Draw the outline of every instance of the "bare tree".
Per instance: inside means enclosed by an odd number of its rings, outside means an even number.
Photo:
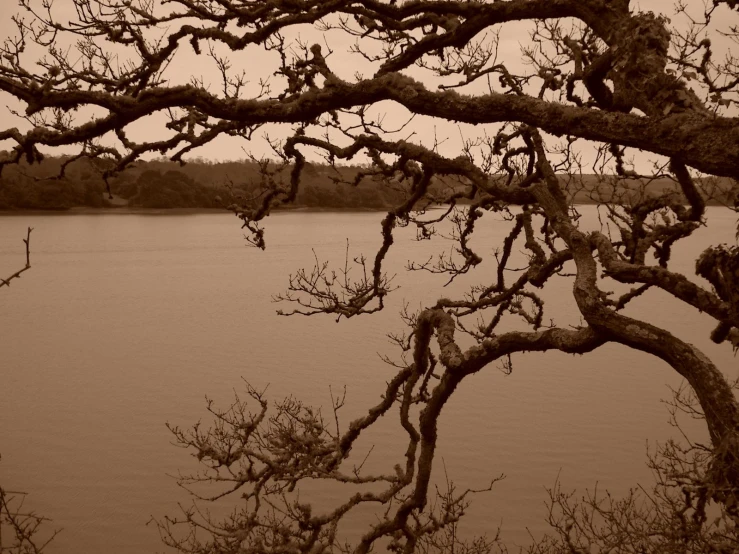
[[[248,388],[253,413],[239,397],[226,411],[210,406],[215,426],[171,431],[205,466],[204,473],[181,479],[184,486],[212,483],[222,488],[210,498],[236,494],[241,500],[229,518],[217,519],[195,506],[159,524],[165,542],[187,552],[366,552],[381,545],[395,551],[489,551],[500,546],[495,540],[460,544],[453,531],[471,493],[450,487],[435,500],[430,487],[440,413],[459,384],[468,376],[522,352],[555,350],[583,355],[611,342],[648,353],[668,363],[686,382],[696,402],[680,403],[703,414],[711,443],[698,452],[669,445],[654,461],[660,486],[643,506],[629,499],[605,506],[597,496],[576,505],[553,490],[551,523],[559,533],[532,548],[537,552],[726,552],[735,547],[739,512],[739,407],[734,390],[718,367],[699,349],[659,327],[622,313],[648,289],[658,289],[716,320],[711,339],[727,347],[739,345],[739,247],[716,244],[696,260],[696,274],[706,281],[691,280],[671,267],[671,252],[706,222],[708,199],[734,207],[739,153],[739,125],[735,117],[739,68],[730,48],[739,38],[734,0],[710,0],[700,9],[677,5],[676,22],[631,8],[627,0],[390,1],[376,0],[74,0],[74,18],[61,18],[47,0],[20,0],[25,13],[15,19],[19,34],[3,44],[0,89],[25,104],[26,129],[0,130],[0,138],[16,143],[0,164],[40,160],[42,147],[82,145],[78,155],[108,160],[106,178],[148,153],[166,154],[176,161],[222,135],[250,140],[265,125],[288,127],[291,136],[271,143],[281,164],[262,164],[261,194],[230,206],[257,247],[266,247],[263,221],[273,209],[296,200],[307,153],[321,153],[331,165],[361,158],[370,162],[350,184],[369,181],[405,195],[381,222],[382,245],[372,260],[360,257],[336,270],[317,260],[314,269],[297,271],[279,299],[293,307],[281,313],[349,317],[380,311],[393,287],[382,265],[400,227],[416,226],[418,239],[431,239],[444,220],[452,227],[453,252],[408,269],[457,276],[473,271],[483,259],[470,243],[475,230],[491,213],[508,219],[511,229],[496,251],[496,277],[460,298],[442,298],[417,313],[403,315],[409,331],[394,337],[403,354],[380,402],[344,430],[293,398],[278,404],[271,416],[263,393]],[[367,474],[348,460],[357,438],[392,408],[408,441],[405,457],[389,474]],[[378,104],[391,103],[413,118],[480,125],[483,130],[452,158],[396,120],[390,127],[379,114]],[[304,479],[343,482],[355,491],[331,511],[316,513],[293,494]],[[540,290],[558,279],[569,279],[582,324],[575,328],[560,326],[547,311]],[[381,515],[355,544],[343,543],[337,531],[343,516],[363,504],[377,505]],[[212,64],[221,86],[193,78],[189,83],[170,82],[171,68],[193,53]],[[272,63],[270,79],[252,83],[233,64],[260,51]],[[580,225],[574,200],[584,197],[601,203],[601,230],[585,231]],[[499,38],[511,28],[530,33],[519,59],[506,59]],[[131,128],[156,113],[168,116],[160,137],[133,138]],[[344,55],[371,74],[343,75],[332,43],[353,43]],[[516,247],[527,252],[525,268],[512,264]],[[475,345],[462,349],[456,335],[465,333]],[[511,319],[524,324],[528,330],[504,330]],[[616,281],[631,288],[608,293]]]
[[[49,520],[26,508],[25,503],[27,494],[23,492],[8,491],[0,487],[0,554],[41,554],[59,532],[59,529],[49,534],[44,532],[41,528],[43,524]]]
[[[40,539],[39,535],[40,527],[47,519],[31,511],[25,511],[24,506],[27,493],[4,490],[0,486],[0,554],[40,554],[53,539],[59,531],[55,531],[51,536],[44,540]],[[31,267],[30,262],[30,235],[33,230],[30,226],[27,230],[27,236],[23,241],[25,245],[26,261],[25,266],[4,279],[0,277],[0,287],[9,286],[11,281],[18,278]]]

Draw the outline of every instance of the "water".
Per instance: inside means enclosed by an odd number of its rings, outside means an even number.
[[[488,259],[474,277],[444,290],[442,277],[402,271],[407,260],[423,261],[440,243],[414,243],[412,230],[400,230],[387,264],[401,287],[382,314],[335,323],[331,318],[277,317],[270,297],[285,289],[288,273],[313,263],[312,247],[320,257],[342,260],[348,236],[352,253],[372,254],[381,242],[378,213],[289,213],[269,218],[266,253],[246,247],[235,218],[224,214],[168,216],[124,215],[26,215],[0,218],[0,275],[8,274],[24,263],[21,239],[32,225],[32,269],[0,293],[0,485],[30,492],[28,506],[53,520],[52,526],[64,528],[48,552],[104,552],[120,554],[163,551],[151,518],[176,513],[177,503],[188,499],[168,475],[195,467],[187,452],[174,448],[164,422],[188,425],[206,416],[204,394],[224,403],[243,388],[242,376],[259,389],[269,384],[269,396],[276,400],[292,393],[312,405],[329,404],[329,389],[347,388],[346,422],[377,402],[392,371],[376,354],[397,354],[384,334],[404,329],[397,314],[405,299],[414,307],[461,290],[494,271],[491,253],[509,226],[492,218],[478,228],[475,244]],[[610,344],[589,355],[575,357],[557,353],[514,356],[514,372],[507,377],[494,365],[465,380],[442,414],[437,468],[463,487],[482,487],[502,472],[508,476],[489,493],[476,496],[464,526],[468,533],[490,532],[501,523],[508,544],[524,544],[545,529],[545,489],[559,478],[564,488],[609,487],[618,495],[637,483],[650,483],[646,460],[647,441],[663,440],[672,434],[661,400],[680,380],[662,361]],[[710,319],[656,292],[644,295],[628,313],[668,327],[673,333],[702,347],[730,377],[738,368],[729,348],[709,343]],[[689,272],[699,251],[708,242],[733,242],[735,215],[711,207],[710,224],[676,253],[676,267]],[[393,418],[386,418],[363,444],[364,451],[376,445],[369,463],[387,469],[400,460],[404,445]],[[563,325],[580,321],[570,298],[570,281],[562,278],[546,295],[551,316]],[[585,225],[596,223],[594,208],[583,208]]]

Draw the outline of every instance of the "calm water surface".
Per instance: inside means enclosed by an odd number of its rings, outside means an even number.
[[[312,247],[322,258],[343,259],[347,236],[351,239],[351,252],[372,255],[380,243],[379,213],[294,213],[274,215],[267,223],[267,252],[246,247],[236,220],[230,215],[145,216],[139,215],[36,215],[0,217],[0,275],[22,266],[24,227],[32,225],[32,269],[0,294],[0,485],[30,492],[29,506],[54,520],[52,525],[65,528],[48,552],[129,554],[162,551],[156,529],[146,521],[176,511],[178,501],[188,501],[169,475],[195,467],[187,452],[174,448],[164,422],[188,425],[205,416],[204,394],[224,403],[243,388],[242,376],[259,389],[267,385],[274,400],[293,394],[313,405],[330,405],[329,388],[347,387],[347,421],[377,402],[392,371],[377,354],[396,355],[385,334],[404,329],[397,313],[405,300],[415,307],[482,281],[495,270],[492,254],[509,227],[491,216],[478,230],[475,244],[487,259],[475,276],[444,290],[442,277],[402,271],[408,260],[423,261],[444,243],[413,242],[413,230],[401,230],[387,263],[400,288],[383,314],[336,323],[329,318],[278,318],[271,296],[284,290],[289,272],[313,263]],[[618,494],[651,478],[645,463],[646,444],[672,435],[661,400],[680,381],[663,362],[618,346],[608,346],[586,356],[532,355],[514,357],[514,372],[507,376],[493,365],[464,382],[445,409],[440,426],[439,472],[444,468],[460,487],[482,487],[502,472],[508,476],[490,492],[476,497],[464,527],[469,533],[483,533],[501,525],[508,544],[522,544],[545,529],[545,489],[559,477],[565,488],[608,487]],[[714,346],[709,342],[710,319],[652,292],[631,308],[630,314],[643,317],[700,346],[733,378],[738,366],[729,349]],[[735,215],[710,208],[710,227],[688,241],[676,266],[688,272],[703,244],[734,241]],[[401,458],[404,445],[392,418],[385,418],[363,445],[376,445],[369,463],[387,470]],[[562,278],[545,296],[551,317],[563,324],[580,322],[569,295],[571,282]],[[584,207],[583,225],[595,226],[596,211]],[[319,491],[317,502],[326,504],[328,493]]]

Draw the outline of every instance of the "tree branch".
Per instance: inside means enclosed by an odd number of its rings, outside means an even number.
[[[30,235],[33,229],[30,226],[27,231],[27,237],[23,241],[25,245],[26,258],[26,262],[25,266],[8,277],[6,278],[0,278],[0,287],[5,286],[9,286],[11,281],[14,279],[20,278],[21,275],[31,267],[30,262]]]

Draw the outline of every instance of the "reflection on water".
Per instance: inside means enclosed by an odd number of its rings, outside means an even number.
[[[186,452],[171,447],[165,421],[186,425],[204,416],[204,394],[224,402],[242,387],[241,376],[258,388],[268,387],[272,399],[294,394],[312,405],[329,404],[329,386],[348,389],[345,421],[357,416],[377,401],[393,371],[376,354],[396,354],[385,333],[403,329],[397,314],[405,299],[413,308],[482,281],[494,271],[492,252],[505,235],[507,224],[492,220],[479,226],[474,244],[487,260],[477,273],[445,290],[441,277],[402,271],[407,260],[425,261],[432,250],[448,245],[412,241],[412,231],[400,230],[387,265],[401,287],[382,314],[335,323],[331,318],[277,318],[271,296],[281,291],[291,270],[312,265],[314,247],[319,256],[342,260],[347,236],[353,252],[371,254],[380,243],[379,214],[277,214],[267,222],[267,252],[246,248],[237,225],[229,215],[147,216],[85,215],[0,217],[0,271],[22,264],[24,227],[33,225],[32,270],[0,294],[0,484],[31,492],[30,505],[65,529],[49,552],[64,554],[81,551],[126,554],[161,550],[156,529],[145,524],[152,517],[174,512],[178,501],[188,501],[168,475],[195,465]],[[442,414],[437,468],[463,487],[482,487],[502,472],[508,476],[490,492],[475,498],[464,529],[478,534],[502,524],[506,541],[521,544],[544,529],[545,489],[559,476],[565,488],[608,487],[619,493],[650,476],[645,464],[646,441],[662,440],[672,433],[660,401],[679,380],[663,362],[615,345],[585,356],[528,354],[514,357],[514,372],[508,376],[493,365],[464,382]],[[628,312],[670,328],[675,334],[702,347],[730,375],[737,373],[730,349],[714,347],[708,339],[710,320],[656,292],[646,295]],[[711,209],[711,227],[689,241],[676,265],[689,272],[703,243],[733,240],[734,215]],[[392,418],[384,418],[364,444],[375,447],[368,463],[389,468],[402,456],[403,442]],[[580,321],[568,294],[572,282],[562,278],[545,293],[550,315],[560,324]],[[584,208],[584,221],[596,222],[594,209]],[[329,491],[319,489],[317,503],[327,503]]]

